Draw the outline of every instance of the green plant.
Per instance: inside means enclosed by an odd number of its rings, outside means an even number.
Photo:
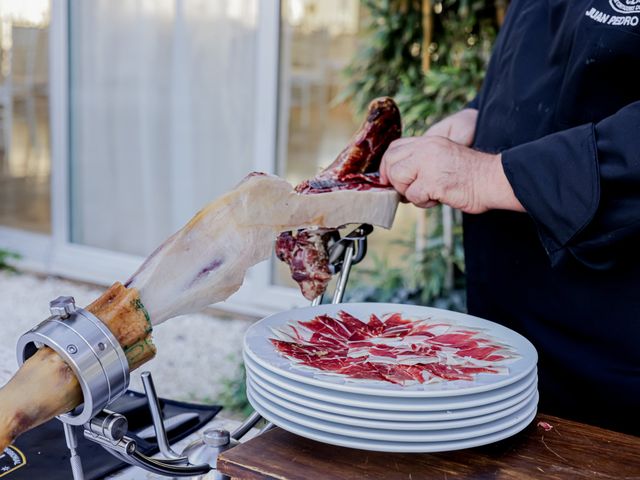
[[[358,115],[365,111],[368,104],[373,98],[380,96],[395,96],[403,83],[416,84],[420,82],[422,76],[421,65],[421,44],[423,40],[421,0],[362,0],[361,4],[368,15],[360,49],[344,73],[348,81],[347,86],[337,98],[336,103],[349,99],[354,107]]]
[[[244,415],[250,414],[252,410],[246,394],[246,371],[244,363],[238,359],[235,354],[231,359],[238,364],[237,370],[231,375],[223,380],[222,384],[222,388],[219,399],[223,406],[234,412]]]
[[[354,272],[355,287],[347,290],[346,294],[348,301],[354,302],[363,301],[374,299],[379,302],[406,303],[416,294],[410,284],[410,279],[407,275],[405,270],[400,266],[391,266],[387,257],[381,257],[374,252],[371,256],[373,264],[370,268],[360,269],[355,269]]]
[[[420,135],[431,125],[442,118],[463,108],[475,95],[481,85],[498,26],[498,21],[504,13],[504,1],[489,2],[474,0],[442,0],[431,2],[404,0],[363,0],[362,4],[369,14],[362,46],[351,64],[345,71],[349,85],[337,100],[350,100],[360,115],[372,98],[384,95],[394,96],[402,114],[404,135]],[[392,266],[384,259],[376,259],[373,268],[355,278],[360,284],[352,296],[362,300],[393,300],[414,303],[433,303],[449,308],[464,309],[464,257],[462,245],[461,214],[437,206],[425,212],[428,231],[425,247],[416,251],[415,244],[406,246],[405,264]]]
[[[449,0],[439,3],[434,3],[434,7],[440,6],[440,14],[434,16],[435,36],[424,54],[429,55],[431,65],[418,83],[409,83],[405,80],[396,95],[403,116],[404,130],[407,135],[420,135],[431,125],[442,118],[461,109],[474,98],[481,85],[496,33],[495,12],[486,9],[486,2],[458,0]]]
[[[10,251],[6,249],[0,248],[0,270],[10,271],[15,273],[17,271],[15,266],[12,263],[12,262],[20,259],[22,257],[18,253]]]
[[[462,242],[461,227],[457,226],[454,235],[454,243],[451,248],[443,246],[442,232],[432,234],[426,247],[416,252],[415,243],[410,240],[394,242],[397,248],[402,250],[404,260],[392,265],[388,259],[372,253],[372,266],[368,268],[361,268],[354,270],[354,287],[347,290],[347,300],[353,302],[372,301],[411,304],[432,304],[437,307],[465,311],[464,284],[464,262]],[[452,284],[448,286],[449,271],[453,266]]]
[[[361,47],[344,73],[348,84],[335,101],[350,100],[357,114],[364,112],[371,99],[386,95],[396,97],[400,107],[406,134],[420,134],[433,122],[458,110],[473,98],[481,84],[497,27],[496,12],[498,6],[488,7],[486,1],[456,0],[444,0],[432,2],[409,0],[362,0],[361,4],[367,13]],[[423,28],[425,15],[431,19],[428,31]],[[430,11],[422,10],[430,4]]]

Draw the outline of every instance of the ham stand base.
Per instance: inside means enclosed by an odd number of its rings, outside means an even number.
[[[135,439],[128,435],[128,421],[123,415],[110,411],[106,408],[127,390],[130,378],[128,363],[121,346],[105,325],[89,312],[76,306],[73,297],[59,297],[50,303],[51,316],[19,338],[17,346],[18,363],[21,365],[41,347],[46,346],[56,351],[72,369],[82,388],[84,403],[73,411],[57,417],[63,425],[74,480],[85,480],[81,459],[77,452],[77,440],[75,427],[81,426],[84,438],[100,445],[108,452],[124,462],[160,476],[201,478],[225,480],[229,478],[216,471],[217,455],[237,444],[263,418],[255,411],[233,433],[220,429],[205,429],[201,438],[187,446],[181,454],[176,453],[169,444],[159,402],[151,374],[143,371],[142,379],[151,413],[161,458],[151,458],[138,451]],[[372,226],[364,224],[341,238],[338,233],[329,248],[329,260],[331,273],[338,276],[332,304],[342,302],[352,266],[362,261],[367,251],[367,237],[373,230]],[[311,303],[315,306],[322,303],[322,294]],[[260,433],[275,427],[268,422]]]

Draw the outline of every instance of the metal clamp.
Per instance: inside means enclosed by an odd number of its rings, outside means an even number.
[[[362,224],[351,232],[340,239],[338,232],[333,242],[329,246],[329,267],[331,274],[338,275],[336,286],[331,303],[336,304],[342,302],[349,276],[352,266],[362,261],[367,253],[367,236],[373,231],[373,227],[368,224]],[[312,302],[311,306],[316,306],[321,304],[323,299],[323,294],[315,298]]]
[[[367,253],[367,236],[373,232],[373,226],[367,224],[363,224],[358,227],[343,237],[338,239],[329,248],[329,262],[331,273],[335,275],[362,261]],[[345,265],[348,255],[348,251],[349,247],[353,247],[353,255],[349,264]]]
[[[37,326],[20,337],[17,344],[17,358],[20,366],[40,348],[44,345],[55,350],[71,368],[79,381],[85,402],[74,411],[58,416],[61,421],[73,425],[82,425],[90,421],[95,415],[125,392],[129,384],[129,365],[123,350],[117,340],[106,326],[96,317],[86,310],[76,307],[73,297],[59,297],[50,303],[51,316]]]
[[[177,477],[191,477],[195,475],[204,475],[212,469],[207,465],[188,465],[185,456],[181,466],[165,459],[154,459],[147,456],[138,451],[136,441],[132,438],[127,436],[128,424],[126,417],[120,414],[105,411],[100,413],[84,427],[84,438],[101,446],[109,453],[121,460],[131,465],[138,466],[148,471],[161,475]],[[83,479],[74,472],[74,480]]]
[[[208,461],[212,454],[217,459],[217,453],[221,452],[235,444],[227,431],[217,430],[208,430],[204,432],[203,446],[208,445],[209,451],[198,447],[197,442],[187,446],[182,455],[175,453],[169,444],[160,405],[151,374],[143,371],[142,376],[146,394],[152,415],[152,422],[155,430],[159,448],[162,458],[151,458],[138,451],[135,439],[127,435],[128,431],[128,421],[123,415],[105,410],[100,412],[89,422],[85,424],[83,433],[84,438],[101,446],[109,453],[128,464],[140,467],[155,474],[173,477],[189,477],[205,475],[215,469],[215,462]],[[212,471],[213,478],[227,478]],[[74,480],[81,480],[83,477],[74,473]],[[213,442],[207,441],[208,437],[215,437]]]

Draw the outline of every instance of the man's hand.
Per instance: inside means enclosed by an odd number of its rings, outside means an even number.
[[[382,160],[380,169],[381,181],[392,186],[410,202],[419,207],[427,208],[443,203],[468,213],[481,213],[491,209],[501,209],[519,211],[525,210],[515,196],[503,169],[500,155],[492,155],[476,151],[443,137],[431,136],[401,138],[391,143]]]
[[[433,125],[425,132],[424,136],[439,137],[443,137],[465,146],[471,146],[475,135],[477,116],[478,118],[478,110],[471,108],[467,108],[445,118],[439,122]]]

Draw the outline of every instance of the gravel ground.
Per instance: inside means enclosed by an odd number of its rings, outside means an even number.
[[[207,314],[193,314],[172,319],[154,329],[154,342],[158,349],[157,357],[143,368],[152,372],[159,395],[172,399],[205,402],[215,402],[222,388],[224,380],[234,376],[241,359],[242,338],[250,323],[247,319],[224,318]],[[60,295],[73,295],[79,305],[87,305],[103,291],[96,287],[72,282],[54,277],[43,278],[29,274],[11,274],[0,271],[0,308],[3,313],[0,318],[0,385],[4,384],[16,369],[15,346],[19,336],[48,316],[48,302]],[[131,388],[141,391],[140,370],[131,374]]]

